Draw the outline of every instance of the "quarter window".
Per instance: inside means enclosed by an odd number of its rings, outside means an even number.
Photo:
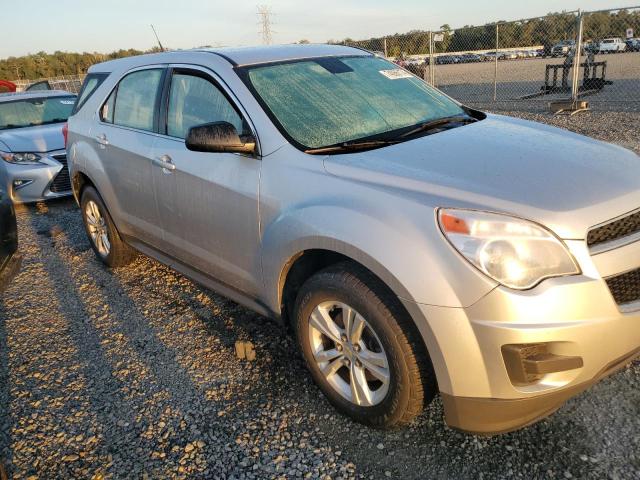
[[[150,131],[154,131],[154,121],[156,106],[156,100],[162,75],[162,69],[150,69],[131,73],[122,79],[117,88],[111,95],[105,104],[101,113],[103,120],[117,125]]]
[[[245,129],[243,119],[221,90],[210,81],[202,77],[190,74],[180,73],[174,73],[171,82],[167,119],[167,135],[184,139],[191,127],[208,123],[225,121],[232,124],[241,135]]]
[[[98,73],[94,74],[89,74],[86,76],[72,113],[73,114],[77,113],[83,106],[107,77],[109,75],[106,73]]]
[[[117,90],[114,90],[110,95],[108,99],[103,106],[101,110],[100,116],[102,121],[108,123],[113,123],[113,112],[115,103],[115,99]]]

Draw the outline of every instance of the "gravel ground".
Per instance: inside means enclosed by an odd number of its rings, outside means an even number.
[[[173,271],[143,256],[126,268],[108,271],[96,260],[82,229],[79,211],[71,200],[19,208],[20,245],[24,258],[22,271],[0,300],[0,458],[12,478],[371,478],[640,478],[640,363],[634,364],[571,401],[550,418],[518,432],[491,438],[470,436],[449,429],[443,424],[441,403],[437,399],[411,427],[390,433],[367,429],[335,413],[309,378],[293,341],[279,326],[198,286]],[[517,113],[524,117],[545,121],[640,150],[637,126],[640,114],[588,114],[570,118]],[[258,356],[254,363],[236,359],[233,343],[238,340],[252,340]]]
[[[606,61],[606,79],[613,82],[597,93],[584,97],[597,109],[608,110],[611,106],[603,102],[615,102],[615,109],[640,110],[640,52],[612,55],[596,55],[596,61]],[[493,100],[494,90],[495,65],[491,62],[480,62],[463,64],[447,64],[435,66],[436,85],[449,95],[464,102],[487,102]],[[498,62],[496,98],[502,102],[512,101],[540,91],[545,82],[545,66],[549,64],[564,64],[565,58],[537,58],[503,61]],[[525,103],[533,105],[567,97],[566,93],[533,98]],[[558,86],[561,86],[561,73],[559,73]],[[582,69],[580,75],[580,84],[582,84]]]

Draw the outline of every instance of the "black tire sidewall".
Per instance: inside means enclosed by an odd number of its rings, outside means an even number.
[[[346,274],[330,273],[317,274],[302,287],[296,303],[296,335],[304,358],[315,382],[322,390],[333,406],[362,423],[381,428],[392,426],[402,417],[409,401],[410,389],[408,368],[402,353],[402,349],[396,338],[397,333],[391,325],[394,321],[390,311],[381,303],[372,301],[371,295],[375,295],[371,290],[365,289],[352,290],[345,281]],[[378,337],[386,353],[390,371],[390,380],[389,389],[383,401],[376,405],[369,407],[357,406],[340,395],[325,379],[314,359],[309,340],[309,316],[316,306],[325,301],[333,301],[342,302],[349,305],[365,318]]]

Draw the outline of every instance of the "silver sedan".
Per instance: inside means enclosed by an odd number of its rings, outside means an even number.
[[[0,182],[14,203],[26,203],[71,195],[71,188],[67,165],[63,127],[75,104],[76,96],[63,91],[39,91],[0,95]]]

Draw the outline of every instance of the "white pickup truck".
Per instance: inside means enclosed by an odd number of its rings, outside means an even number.
[[[626,51],[627,47],[626,43],[620,38],[608,38],[601,41],[598,46],[598,53],[618,53]]]

